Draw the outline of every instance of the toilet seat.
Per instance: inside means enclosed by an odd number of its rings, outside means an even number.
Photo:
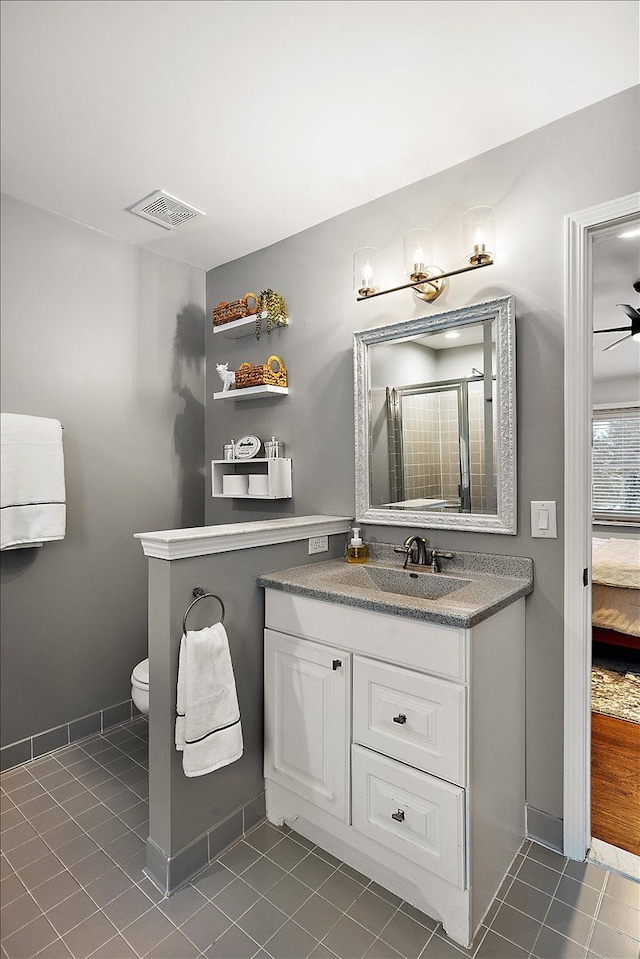
[[[134,667],[131,677],[131,682],[133,686],[139,689],[148,691],[149,685],[149,659],[147,658]]]

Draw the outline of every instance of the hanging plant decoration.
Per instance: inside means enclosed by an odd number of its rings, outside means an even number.
[[[261,293],[259,297],[260,305],[256,317],[256,339],[259,340],[262,330],[262,320],[266,321],[265,325],[267,334],[270,334],[274,326],[282,326],[287,325],[288,321],[287,310],[286,304],[282,296],[271,289],[267,289]]]

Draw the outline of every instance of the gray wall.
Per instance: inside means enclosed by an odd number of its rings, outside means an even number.
[[[619,376],[608,379],[600,379],[594,378],[593,385],[593,405],[605,405],[609,403],[623,403],[627,402],[631,405],[637,405],[639,401],[638,376]],[[622,326],[626,322],[623,317]]]
[[[355,330],[512,294],[516,297],[519,488],[519,532],[517,536],[438,532],[430,536],[431,545],[534,557],[537,589],[527,602],[527,803],[551,817],[562,816],[563,604],[563,219],[565,215],[639,189],[638,88],[624,92],[487,153],[330,220],[257,253],[207,273],[207,306],[270,287],[284,294],[293,323],[256,343],[254,339],[230,340],[207,329],[208,391],[206,417],[206,460],[221,457],[223,442],[252,432],[266,439],[273,433],[282,438],[293,461],[294,499],[269,504],[207,499],[208,524],[308,513],[354,513],[354,464],[352,335]],[[448,291],[431,306],[417,301],[408,290],[357,304],[352,289],[352,252],[370,244],[382,248],[385,285],[396,285],[402,274],[402,237],[407,230],[423,224],[437,232],[437,264],[453,269],[461,263],[461,217],[466,208],[487,203],[496,207],[499,255],[496,265],[480,273],[453,278]],[[243,361],[264,362],[271,352],[281,356],[289,370],[290,396],[266,401],[211,402],[211,394],[220,388],[214,364],[228,360],[234,369]],[[558,501],[558,540],[531,539],[529,521],[529,500],[547,499]],[[406,529],[371,527],[364,530],[369,540],[397,543],[406,536]]]
[[[130,698],[130,671],[147,651],[147,563],[133,532],[202,524],[204,483],[202,453],[204,386],[204,272],[136,248],[6,196],[2,198],[2,411],[57,418],[62,422],[67,496],[67,535],[62,542],[2,553],[2,743],[11,743]]]

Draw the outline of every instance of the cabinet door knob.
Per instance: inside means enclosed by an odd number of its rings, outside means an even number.
[[[391,814],[391,818],[399,822],[403,821],[405,817],[405,812],[401,809],[397,809],[399,810],[395,813]]]
[[[334,671],[336,670],[342,666],[342,661],[337,659],[334,659],[332,663],[332,668]]]
[[[393,722],[396,723],[401,724],[405,724],[407,720],[407,718],[405,714],[400,713],[398,716],[393,717]]]

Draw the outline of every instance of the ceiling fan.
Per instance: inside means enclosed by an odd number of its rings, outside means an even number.
[[[640,311],[629,304],[616,304],[631,320],[630,326],[612,328],[601,330],[594,330],[594,333],[625,332],[628,334],[603,348],[603,352],[609,350],[623,342],[631,338],[635,340],[640,340]],[[640,293],[640,280],[633,283],[633,287],[636,292]]]

